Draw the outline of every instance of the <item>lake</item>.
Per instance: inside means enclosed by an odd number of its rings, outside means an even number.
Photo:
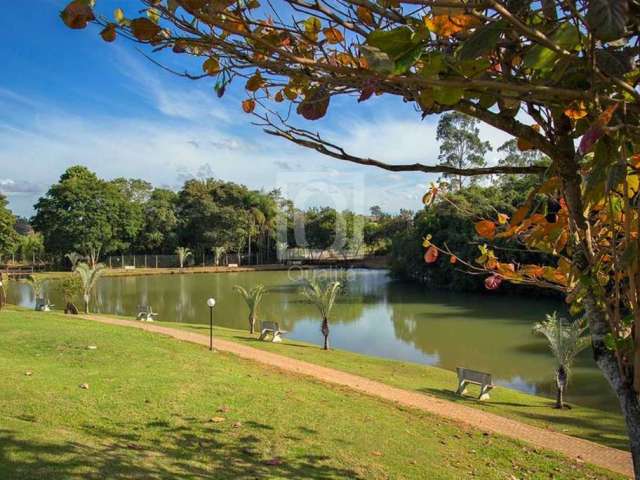
[[[554,397],[554,362],[544,340],[531,334],[532,324],[554,310],[563,310],[560,302],[547,299],[491,294],[468,294],[428,291],[418,285],[392,280],[385,270],[352,270],[339,276],[347,285],[332,314],[330,341],[333,347],[376,356],[437,366],[451,370],[461,366],[491,372],[495,383],[525,392]],[[271,289],[264,298],[259,313],[261,319],[276,321],[289,332],[288,337],[321,345],[320,320],[315,309],[303,301],[297,290],[303,275],[333,276],[335,271],[302,271],[296,269],[287,271],[109,277],[100,280],[95,296],[94,311],[135,317],[138,304],[150,304],[159,314],[158,320],[189,323],[209,323],[209,314],[206,299],[213,296],[217,302],[214,312],[214,323],[220,326],[248,329],[247,310],[244,301],[233,289],[234,284],[249,288],[260,282]],[[613,411],[619,410],[615,396],[591,359],[591,351],[586,351],[579,357],[573,370],[567,397],[568,401]],[[10,302],[25,306],[34,306],[33,294],[27,285],[13,283],[9,293]],[[53,281],[48,286],[50,300],[58,306],[63,303]]]

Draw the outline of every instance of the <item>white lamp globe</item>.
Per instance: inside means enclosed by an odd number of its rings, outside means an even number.
[[[207,305],[211,308],[213,308],[214,307],[216,302],[214,298],[209,298],[207,301]]]

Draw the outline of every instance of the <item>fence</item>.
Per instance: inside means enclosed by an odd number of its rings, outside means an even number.
[[[122,268],[179,268],[180,266],[178,255],[157,254],[137,254],[135,255],[115,255],[109,256],[103,261],[108,267],[117,269]],[[262,258],[257,255],[240,255],[233,253],[221,255],[217,260],[214,255],[210,254],[194,253],[187,258],[184,263],[184,267],[205,267],[226,266],[230,264],[249,265],[265,264]]]

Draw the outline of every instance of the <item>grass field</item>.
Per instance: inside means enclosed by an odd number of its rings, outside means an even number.
[[[528,423],[586,439],[619,449],[628,450],[628,439],[624,422],[621,415],[605,411],[573,405],[572,410],[559,410],[552,408],[554,401],[544,397],[531,395],[507,388],[498,387],[491,391],[491,400],[482,403],[473,398],[462,398],[454,393],[457,385],[456,373],[440,368],[367,356],[342,350],[322,351],[319,346],[291,340],[278,344],[257,341],[255,336],[251,337],[248,332],[223,328],[215,328],[215,334],[223,338],[309,362],[359,375],[398,387],[425,393]],[[162,325],[196,331],[208,335],[208,326],[165,322],[155,322]],[[470,395],[477,395],[477,390],[470,386]]]
[[[53,313],[45,314],[21,310],[7,310],[0,312],[0,479],[151,479],[178,478],[201,479],[305,479],[455,479],[476,477],[486,479],[541,478],[571,479],[620,477],[493,435],[485,435],[441,419],[341,389],[271,369],[221,353],[210,354],[205,348],[143,331],[100,324]],[[88,389],[78,387],[86,382]]]

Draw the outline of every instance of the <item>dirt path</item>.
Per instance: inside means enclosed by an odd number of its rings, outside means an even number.
[[[231,353],[243,358],[269,365],[287,371],[309,376],[322,381],[347,387],[360,392],[394,402],[404,406],[415,408],[489,432],[516,439],[541,448],[555,451],[577,460],[595,465],[629,476],[634,475],[630,453],[585,440],[533,426],[466,406],[433,397],[426,394],[404,390],[359,376],[305,362],[225,340],[214,339],[214,349]],[[83,318],[109,324],[131,327],[167,335],[177,339],[203,345],[209,345],[209,338],[204,335],[142,322],[123,320],[99,316],[83,316]]]

